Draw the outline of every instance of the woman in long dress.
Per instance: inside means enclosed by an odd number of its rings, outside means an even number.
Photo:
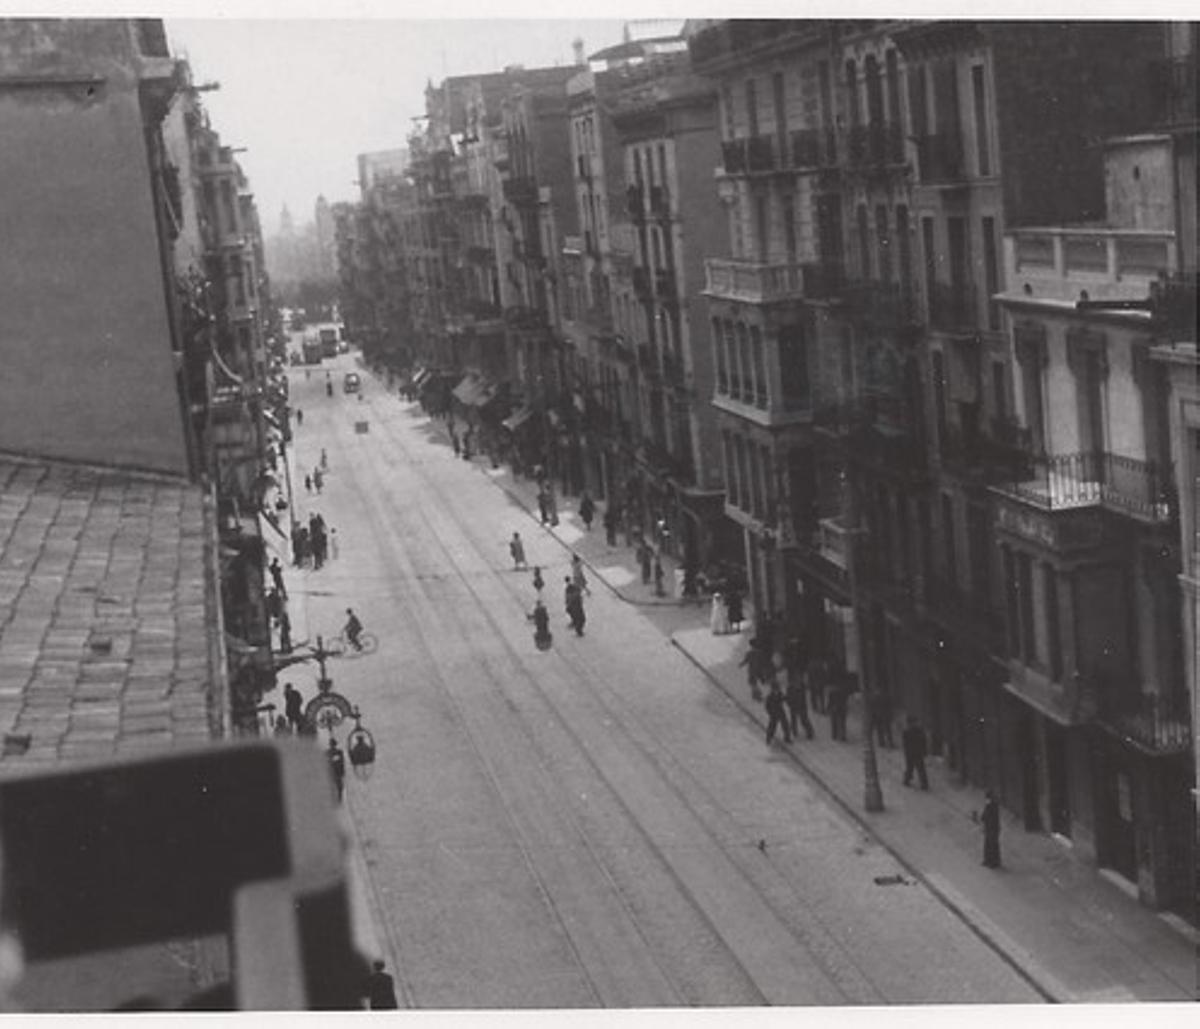
[[[723,594],[719,591],[713,593],[710,617],[710,629],[714,635],[728,634],[731,630],[727,606]]]

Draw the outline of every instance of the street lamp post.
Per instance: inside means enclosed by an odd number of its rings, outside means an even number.
[[[843,470],[842,490],[843,523],[846,535],[846,564],[852,615],[855,627],[855,643],[862,693],[864,713],[863,721],[864,809],[871,813],[882,812],[884,806],[873,737],[873,691],[871,677],[868,673],[866,658],[869,648],[865,643],[866,635],[858,601],[858,543],[864,532],[859,523],[860,517],[856,484],[851,463],[848,459]]]

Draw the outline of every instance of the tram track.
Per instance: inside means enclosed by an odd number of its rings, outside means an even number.
[[[796,892],[755,853],[752,858],[746,848],[732,848],[727,841],[733,835],[727,826],[724,833],[709,824],[719,807],[670,755],[664,757],[646,731],[626,714],[617,695],[607,687],[605,671],[599,668],[594,656],[581,653],[556,655],[586,686],[597,710],[589,713],[594,724],[615,725],[634,752],[668,789],[673,806],[683,809],[731,869],[754,893],[762,910],[772,913],[774,906]],[[528,668],[525,655],[512,644],[507,624],[501,625],[494,612],[496,596],[485,595],[479,584],[498,581],[495,568],[465,569],[459,557],[465,550],[443,539],[446,511],[453,512],[455,534],[473,544],[466,553],[477,553],[473,538],[457,514],[456,506],[429,478],[417,509],[428,534],[437,540],[440,556],[439,567],[453,567],[460,584],[497,638],[504,639],[510,667],[520,669],[526,684],[540,695],[540,699],[557,720],[558,728],[581,753],[588,753],[592,742],[584,737]],[[809,909],[799,913],[811,928],[801,929],[798,918],[781,919],[770,914],[819,969],[837,997],[823,996],[814,1002],[877,1003],[884,1000],[845,947],[821,926],[819,916]],[[610,793],[628,821],[640,833],[642,844],[673,877],[678,890],[708,923],[710,931],[728,947],[723,930],[710,918],[705,904],[678,875],[671,860],[630,806],[609,774],[589,755],[592,776]],[[378,466],[371,477],[378,483],[386,483],[402,461],[396,452],[379,450],[372,455]],[[481,662],[481,670],[494,687],[504,693],[511,682]],[[384,429],[405,456],[403,463],[413,467],[402,436],[384,421]],[[389,513],[378,502],[372,519],[382,526],[390,526]],[[427,581],[415,561],[407,570],[413,583]],[[730,950],[743,975],[753,982],[756,975]],[[440,518],[432,518],[429,500],[435,500]],[[770,1003],[767,994],[755,985],[761,1003]],[[605,870],[615,889],[622,890],[611,871]],[[516,590],[507,588],[509,601],[516,599]],[[689,998],[689,1003],[705,1003],[702,998]],[[803,1003],[804,999],[788,998],[789,1003]],[[462,613],[455,610],[461,628]]]

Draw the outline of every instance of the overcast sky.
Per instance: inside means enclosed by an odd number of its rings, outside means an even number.
[[[221,89],[205,94],[203,102],[224,144],[248,148],[238,158],[250,179],[267,234],[275,231],[281,206],[286,203],[298,225],[311,219],[315,198],[322,193],[330,202],[356,198],[356,154],[403,146],[417,116],[423,113],[426,81],[438,83],[447,76],[500,70],[509,63],[535,67],[572,63],[572,40],[582,37],[588,54],[621,40],[623,20],[519,20],[515,19],[438,21],[364,20],[200,20],[169,18],[166,24],[174,53],[188,55],[196,83],[218,81]]]

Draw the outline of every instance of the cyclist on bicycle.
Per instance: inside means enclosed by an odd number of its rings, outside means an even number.
[[[362,644],[359,638],[364,629],[362,624],[351,608],[347,608],[346,611],[348,618],[344,630],[344,634],[346,638],[356,650],[362,650]]]

